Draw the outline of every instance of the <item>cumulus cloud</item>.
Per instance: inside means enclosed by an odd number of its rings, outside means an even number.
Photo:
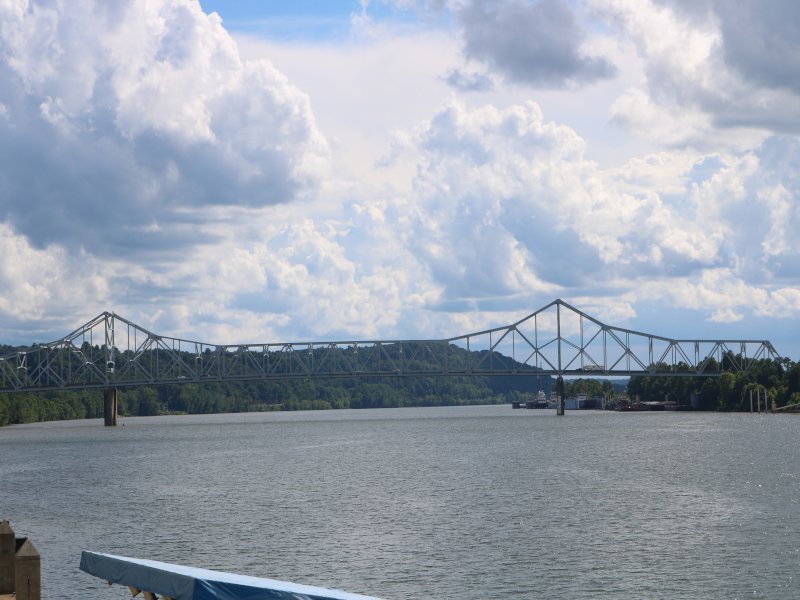
[[[109,267],[84,253],[70,254],[57,245],[40,249],[33,247],[25,237],[18,234],[6,224],[0,224],[0,291],[0,327],[9,338],[25,330],[30,337],[31,332],[45,331],[55,323],[74,325],[73,316],[75,311],[82,311],[87,307],[100,313],[111,292],[106,271]],[[50,341],[40,336],[34,339],[28,337],[26,341]]]
[[[643,62],[647,89],[628,89],[618,100],[612,110],[614,120],[656,141],[671,122],[674,129],[663,138],[667,144],[688,144],[708,147],[719,138],[719,128],[752,128],[774,133],[797,133],[800,120],[800,36],[798,32],[798,6],[795,2],[778,0],[755,4],[723,1],[699,3],[690,9],[689,3],[664,0],[649,0],[633,3],[626,0],[591,0],[593,8],[611,23],[632,43]]]
[[[739,322],[748,317],[796,318],[800,315],[800,294],[795,287],[767,287],[750,284],[733,269],[727,268],[707,269],[690,278],[670,280],[653,280],[642,283],[637,293],[638,301],[655,300],[659,302],[666,302],[669,307],[689,309],[707,314],[709,322],[722,324]]]
[[[230,343],[292,340],[297,341],[335,337],[342,339],[384,337],[426,331],[424,318],[406,321],[406,317],[430,303],[437,295],[436,284],[420,273],[419,265],[400,238],[397,212],[383,201],[366,204],[354,203],[341,207],[334,216],[318,209],[305,217],[293,206],[271,207],[263,209],[233,208],[211,209],[220,222],[203,224],[197,235],[214,237],[214,243],[195,248],[183,262],[162,264],[153,256],[144,266],[132,263],[110,267],[109,298],[116,299],[115,310],[154,331],[166,331],[192,339]]]
[[[204,15],[199,4],[177,0],[113,4],[85,0],[73,1],[3,3],[0,8],[0,102],[4,107],[0,122],[0,191],[4,199],[2,217],[39,247],[52,242],[99,251],[131,251],[144,246],[185,247],[193,238],[173,230],[174,225],[190,225],[203,220],[203,207],[214,205],[262,206],[295,200],[314,186],[325,164],[327,148],[315,125],[306,96],[288,83],[285,77],[266,61],[243,61],[217,15]]]
[[[578,24],[570,4],[564,0],[539,0],[532,2],[521,0],[507,0],[503,2],[493,2],[485,0],[471,0],[453,5],[453,10],[462,29],[465,55],[471,59],[483,62],[498,70],[511,80],[536,86],[561,87],[567,84],[581,84],[612,77],[617,70],[606,58],[587,55],[582,49],[585,33]]]
[[[474,73],[466,72],[460,69],[453,69],[443,78],[449,85],[458,90],[463,92],[484,91],[491,90],[495,87],[491,78],[485,74],[481,73]]]
[[[722,37],[722,51],[726,64],[734,69],[746,79],[758,85],[778,89],[787,89],[796,94],[800,94],[800,4],[792,0],[764,0],[758,3],[736,2],[729,0],[716,0],[713,4],[715,14],[719,20]]]
[[[419,137],[422,165],[414,189],[416,234],[411,241],[417,255],[447,287],[447,294],[456,297],[546,293],[580,287],[613,264],[618,269],[629,263],[646,260],[651,242],[634,234],[643,227],[656,230],[646,219],[659,212],[660,200],[646,197],[639,199],[604,185],[594,164],[584,158],[585,142],[571,128],[545,120],[540,108],[532,103],[501,110],[488,106],[473,110],[454,100],[433,118]]]
[[[742,32],[716,16],[723,5],[716,2],[588,0],[584,3],[462,0],[427,4],[452,10],[467,62],[441,77],[458,59],[459,40],[444,34],[403,37],[404,43],[377,45],[359,38],[338,52],[328,46],[295,59],[308,65],[324,52],[325,79],[305,70],[316,105],[327,103],[328,123],[336,122],[333,165],[345,154],[359,169],[337,169],[330,179],[327,144],[317,129],[308,98],[265,60],[244,60],[217,17],[202,14],[197,3],[174,0],[117,4],[55,1],[0,3],[0,290],[0,319],[6,332],[58,318],[60,333],[89,315],[110,307],[156,331],[217,342],[446,336],[509,322],[559,296],[613,324],[634,319],[643,301],[700,312],[716,323],[799,314],[800,146],[791,129],[778,136],[779,116],[771,112],[781,99],[788,101],[780,119],[794,120],[795,83],[781,83],[778,70],[760,80],[755,68],[764,53],[727,48]],[[588,100],[569,91],[605,78],[602,96],[614,122],[651,141],[644,151],[616,164],[596,164],[585,119],[574,118]],[[588,7],[625,32],[614,42],[583,29]],[[744,123],[757,133],[724,137],[732,123]],[[422,76],[404,66],[435,55]],[[530,86],[560,88],[536,93],[542,104],[530,101]],[[386,35],[387,23],[366,22],[378,37]],[[589,47],[609,50],[617,68]],[[607,79],[623,66],[625,82]],[[404,56],[403,78],[392,60]],[[381,66],[364,69],[365,57]]]
[[[668,147],[679,148],[689,144],[702,145],[711,126],[711,117],[700,110],[692,110],[676,104],[664,105],[657,102],[642,89],[630,88],[617,98],[611,106],[612,122],[640,136]]]
[[[703,280],[703,288],[738,298],[727,303],[731,310],[720,312],[720,302],[708,305],[711,318],[728,322],[743,310],[763,310],[761,303],[793,277],[797,242],[788,233],[797,221],[800,209],[788,199],[797,195],[796,169],[776,165],[777,157],[792,157],[796,151],[794,139],[772,140],[756,151],[734,154],[664,154],[633,160],[622,168],[604,170],[584,157],[585,143],[571,128],[547,121],[538,106],[532,103],[501,109],[489,106],[473,109],[453,99],[417,133],[420,166],[412,195],[409,247],[434,281],[442,285],[441,306],[463,308],[476,299],[485,310],[492,305],[490,298],[504,298],[504,305],[531,306],[531,298],[595,294],[632,294],[644,282]],[[724,271],[729,274],[724,283],[707,275]],[[738,295],[752,288],[763,290],[760,294]]]

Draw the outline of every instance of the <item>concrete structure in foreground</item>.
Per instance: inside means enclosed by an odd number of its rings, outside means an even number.
[[[11,598],[15,600],[41,600],[40,556],[29,538],[16,536],[8,521],[2,520],[0,524],[0,600]]]
[[[96,552],[82,551],[80,569],[109,583],[127,586],[133,596],[143,595],[145,600],[230,600],[237,598],[246,599],[295,600],[380,600],[379,598],[332,589],[198,568],[145,559],[133,558]]]

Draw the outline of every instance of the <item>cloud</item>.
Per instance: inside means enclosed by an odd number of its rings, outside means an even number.
[[[449,85],[458,90],[463,92],[484,91],[492,90],[495,84],[489,76],[481,73],[471,73],[458,69],[453,69],[443,78]]]
[[[409,217],[415,231],[408,239],[415,255],[430,271],[434,279],[445,286],[444,296],[448,299],[524,294],[554,290],[557,286],[546,284],[537,277],[534,265],[536,233],[544,229],[555,229],[556,225],[546,212],[534,210],[535,196],[530,186],[554,160],[580,156],[582,142],[571,130],[544,122],[539,108],[534,104],[513,107],[503,111],[490,106],[472,110],[452,99],[420,132],[418,142],[421,156],[419,174],[414,185],[413,200],[414,211]],[[547,223],[539,223],[528,238],[518,239],[508,227],[508,221],[515,221],[514,212],[526,204]],[[540,202],[545,205],[548,199],[543,197]]]
[[[581,49],[585,34],[578,24],[570,4],[563,0],[539,0],[535,2],[520,0],[508,0],[504,2],[492,2],[484,0],[471,0],[453,6],[453,11],[462,30],[466,58],[485,63],[501,72],[512,81],[541,87],[562,87],[569,84],[578,85],[612,77],[617,71],[606,58],[586,55]]]
[[[794,119],[794,84],[759,82],[746,59],[726,54],[734,36],[715,15],[718,4],[589,0],[584,3],[450,1],[457,30],[399,27],[378,18],[367,23],[377,38],[354,37],[341,45],[231,40],[216,16],[203,15],[196,3],[165,0],[147,3],[23,2],[0,4],[0,321],[9,333],[54,325],[59,335],[90,315],[109,307],[157,332],[216,342],[447,336],[510,322],[559,296],[611,323],[634,320],[644,305],[698,313],[719,324],[753,318],[798,318],[800,145],[790,126],[781,136],[774,102],[785,99],[784,121]],[[609,107],[611,121],[641,138],[621,152],[625,160],[597,162],[598,118]],[[619,25],[619,36],[584,28],[590,13]],[[243,53],[275,58],[294,83],[264,58],[245,59]],[[590,97],[574,90],[597,79]],[[333,139],[330,151],[317,125]]]
[[[638,295],[638,301],[642,302],[651,299],[666,303],[671,308],[684,308],[706,313],[708,321],[715,323],[734,323],[749,317],[765,317],[789,319],[800,318],[800,294],[795,287],[777,287],[771,288],[750,284],[732,269],[726,268],[706,270],[691,278],[672,280],[654,280],[642,283]]]
[[[433,281],[442,286],[436,305],[457,311],[459,306],[490,307],[492,298],[506,298],[506,306],[530,307],[533,297],[626,295],[632,303],[640,286],[660,286],[662,282],[702,282],[703,298],[716,298],[716,294],[760,291],[725,303],[732,310],[719,312],[720,302],[705,305],[711,317],[727,322],[744,310],[764,311],[763,304],[799,274],[795,268],[798,243],[790,233],[800,217],[800,208],[789,200],[797,195],[797,141],[793,138],[771,139],[756,151],[729,154],[663,153],[630,161],[625,167],[604,170],[584,157],[585,143],[570,127],[547,121],[538,106],[532,103],[500,109],[489,105],[474,109],[453,98],[416,135],[419,169],[409,205],[408,247]],[[708,275],[727,272],[725,280]]]
[[[75,311],[83,311],[88,307],[100,313],[111,293],[108,278],[109,273],[103,271],[104,265],[84,253],[71,254],[58,246],[49,246],[43,249],[34,248],[24,236],[19,236],[9,225],[0,223],[0,291],[0,325],[8,338],[17,339],[18,332],[26,331],[28,336],[48,327],[54,322],[63,323],[67,316],[66,327],[74,326],[73,316]],[[40,337],[34,339],[27,337],[26,342],[51,340]]]
[[[647,89],[629,88],[613,106],[613,120],[655,141],[671,122],[674,129],[663,138],[666,144],[691,145],[708,148],[721,141],[727,145],[732,140],[723,138],[725,129],[752,129],[775,133],[797,133],[800,129],[800,38],[798,34],[797,3],[776,1],[754,4],[723,1],[699,4],[690,9],[687,2],[608,0],[595,0],[591,3],[598,15],[617,27],[624,38],[632,43],[643,63]],[[750,133],[748,142],[761,142]]]
[[[719,20],[722,37],[722,54],[727,65],[735,70],[747,80],[764,87],[776,89],[786,89],[795,94],[800,94],[800,4],[792,0],[764,0],[758,3],[736,2],[729,0],[718,0],[713,3],[715,14]]]
[[[652,260],[654,243],[693,265],[698,260],[697,246],[686,239],[686,223],[668,229],[676,238],[657,234],[665,223],[670,226],[680,218],[661,199],[620,193],[613,182],[604,182],[596,165],[584,158],[585,142],[569,127],[546,121],[539,107],[534,102],[501,110],[489,105],[474,110],[453,99],[419,132],[418,147],[421,157],[413,194],[415,211],[410,218],[416,230],[409,241],[418,259],[429,268],[435,280],[445,285],[445,295],[448,299],[488,296],[547,294],[583,287],[613,270],[634,275],[640,262],[661,269]]]
[[[711,125],[711,118],[700,110],[693,111],[679,105],[662,105],[654,101],[652,97],[641,89],[631,88],[617,98],[611,107],[612,122],[639,136],[668,147],[682,147],[691,143],[701,145]]]
[[[131,252],[137,248],[159,246],[169,252],[201,241],[174,229],[202,222],[204,208],[210,206],[262,206],[294,201],[315,187],[327,164],[327,145],[317,130],[307,97],[266,61],[241,61],[236,46],[215,15],[203,15],[199,4],[178,1],[114,4],[86,0],[71,2],[27,2],[1,5],[0,43],[0,157],[4,166],[0,179],[0,191],[4,199],[2,217],[40,248],[54,241],[72,248],[86,248],[96,252]]]

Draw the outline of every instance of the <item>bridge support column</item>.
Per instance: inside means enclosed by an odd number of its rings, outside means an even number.
[[[104,391],[104,426],[117,426],[117,410],[118,390],[115,388],[106,388]]]
[[[557,392],[557,403],[556,407],[558,416],[564,416],[564,400],[565,402],[564,382],[563,378],[560,374],[557,378],[556,386]]]

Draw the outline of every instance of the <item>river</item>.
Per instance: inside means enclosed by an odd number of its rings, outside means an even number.
[[[110,599],[131,597],[126,589],[106,584],[78,570],[81,550],[93,550],[343,589],[393,600],[573,598],[799,598],[800,590],[800,417],[784,415],[572,411],[558,418],[553,411],[515,410],[502,406],[121,418],[117,428],[104,428],[98,420],[35,424],[0,428],[0,518],[8,519],[18,535],[28,535],[42,555],[43,598]]]

